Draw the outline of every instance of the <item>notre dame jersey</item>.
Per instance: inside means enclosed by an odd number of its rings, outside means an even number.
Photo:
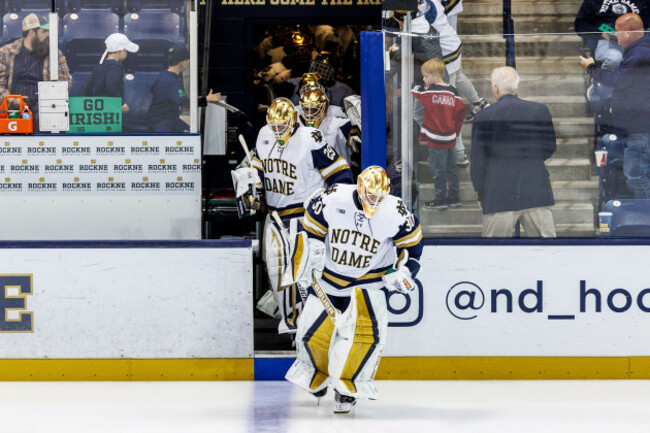
[[[407,265],[414,276],[419,268],[419,261],[422,251],[421,241],[422,231],[417,217],[407,210],[402,200],[389,194],[381,204],[371,219],[366,216],[359,201],[356,186],[339,184],[331,187],[312,200],[308,206],[302,224],[309,236],[323,241],[326,246],[326,262],[320,283],[327,294],[335,296],[349,296],[353,288],[378,289],[383,287],[382,277],[394,264],[397,257],[404,250],[408,250],[410,259]]]
[[[322,132],[314,128],[303,126],[296,126],[285,146],[280,146],[271,130],[268,126],[264,126],[259,133],[256,144],[256,154],[253,158],[252,166],[258,170],[263,184],[266,202],[270,211],[277,210],[281,217],[302,216],[304,212],[303,203],[315,190],[337,183],[352,183],[353,179],[349,165],[334,149],[325,142]]]

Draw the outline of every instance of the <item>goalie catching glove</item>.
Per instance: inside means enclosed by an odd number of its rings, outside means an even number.
[[[239,218],[246,216],[253,215],[261,208],[260,193],[262,186],[260,178],[256,168],[250,167],[244,167],[231,171],[236,198]]]

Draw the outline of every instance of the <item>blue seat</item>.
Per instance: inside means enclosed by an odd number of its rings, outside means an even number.
[[[124,33],[130,40],[147,39],[166,39],[173,43],[177,43],[183,41],[184,39],[181,33],[181,22],[179,14],[164,10],[143,10],[138,13],[127,13],[124,18]]]
[[[116,13],[105,10],[84,9],[78,12],[67,14],[63,19],[63,40],[66,45],[71,39],[90,38],[105,40],[110,34],[119,32],[119,17]]]
[[[31,10],[25,9],[20,11],[9,12],[3,16],[3,24],[1,45],[11,42],[19,38],[22,38],[22,21],[29,13],[35,13],[40,16],[46,15],[50,12],[49,9],[37,9]]]
[[[36,10],[49,12],[51,7],[51,0],[9,0],[5,2],[9,5],[8,10],[15,12],[19,12],[24,10],[28,10],[32,11]]]
[[[606,203],[603,209],[604,212],[612,212],[612,217],[611,224],[609,224],[609,235],[614,236],[650,236],[650,200],[646,199],[625,199],[621,200],[612,200]]]
[[[624,146],[624,140],[621,134],[610,133],[597,138],[596,143],[596,150],[607,151],[606,164],[604,167],[599,167],[597,162],[596,167],[596,171],[599,177],[599,208],[609,201],[615,199],[622,199],[633,198],[632,194],[628,189],[623,170]]]
[[[129,107],[129,112],[124,114],[123,119],[123,132],[130,132],[134,133],[151,132],[147,125],[151,123],[147,117],[147,113],[151,104],[152,98],[151,88],[159,73],[137,73],[135,74],[125,74],[124,87],[125,97],[124,101]]]
[[[85,93],[85,88],[92,74],[91,72],[75,72],[71,74],[72,76],[72,84],[69,95],[70,97],[74,97],[87,96]]]
[[[69,13],[78,12],[81,10],[85,10],[90,9],[109,10],[121,16],[125,13],[126,7],[125,0],[66,0],[66,11]]]
[[[126,0],[127,6],[127,11],[132,12],[136,12],[140,11],[144,9],[163,9],[170,10],[176,12],[180,12],[182,9],[185,0]]]
[[[167,59],[169,51],[172,46],[171,42],[165,39],[135,39],[134,42],[139,45],[139,49],[137,53],[129,53],[124,63],[124,68],[126,72],[159,72],[167,68]]]
[[[72,72],[91,71],[98,63],[105,49],[104,40],[111,34],[119,31],[119,19],[118,15],[107,10],[84,10],[75,13],[67,14],[63,19],[63,27],[62,50],[66,56],[67,62]]]

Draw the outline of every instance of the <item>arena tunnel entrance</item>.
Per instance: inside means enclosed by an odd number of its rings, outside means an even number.
[[[266,107],[274,97],[283,96],[290,97],[300,76],[307,71],[312,60],[322,55],[328,55],[336,69],[336,79],[351,87],[359,95],[360,89],[359,41],[362,30],[381,30],[381,5],[379,1],[348,0],[334,3],[327,0],[288,3],[271,0],[222,0],[199,3],[199,34],[204,35],[199,44],[201,71],[200,81],[204,95],[211,89],[227,97],[227,103],[239,109],[241,113],[228,113],[227,151],[225,156],[204,156],[204,189],[207,199],[224,188],[232,187],[230,172],[241,160],[244,155],[237,137],[241,132],[252,149],[259,129],[265,124]],[[292,342],[288,335],[277,335],[277,321],[255,309],[255,350],[291,350]],[[206,217],[206,227],[211,227],[205,237],[218,237],[225,233],[252,237],[261,232],[262,222],[240,222],[233,213],[229,215]],[[256,303],[269,288],[261,257],[256,257],[254,298]]]

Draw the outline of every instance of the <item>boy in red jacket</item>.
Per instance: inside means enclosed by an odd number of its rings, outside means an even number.
[[[459,94],[455,88],[444,81],[445,65],[441,60],[432,59],[425,62],[421,68],[424,84],[424,90],[417,86],[411,91],[416,101],[416,113],[423,110],[419,140],[428,143],[429,162],[433,171],[433,180],[435,188],[435,200],[425,203],[425,207],[442,210],[452,207],[460,207],[458,170],[457,172],[455,149],[457,137],[460,133],[465,113],[465,107]],[[418,103],[422,107],[418,110]]]

